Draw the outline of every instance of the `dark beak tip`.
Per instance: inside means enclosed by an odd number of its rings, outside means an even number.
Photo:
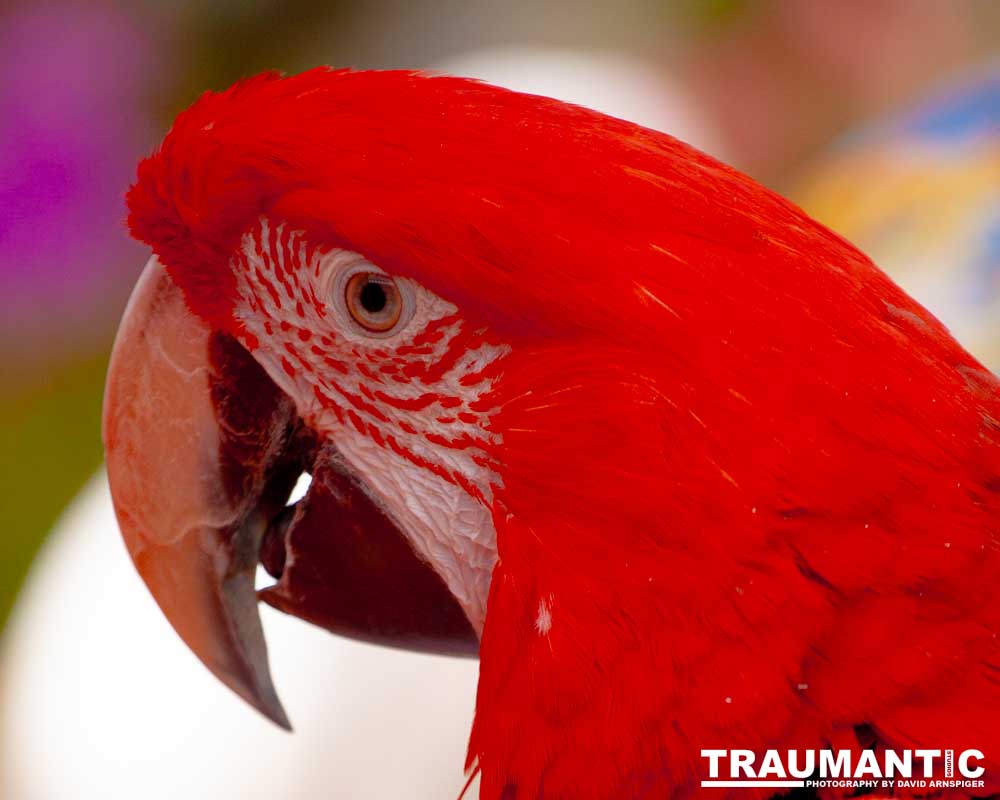
[[[282,704],[273,690],[269,693],[258,694],[253,698],[243,697],[265,717],[278,727],[289,733],[293,732],[293,728]]]
[[[219,668],[210,664],[206,664],[213,673],[239,697],[272,723],[286,731],[291,732],[292,728],[288,715],[279,697],[272,681],[269,668],[262,672],[257,661],[251,657],[236,664],[229,663],[228,668]]]

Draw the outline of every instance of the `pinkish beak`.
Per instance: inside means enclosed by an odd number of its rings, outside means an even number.
[[[290,725],[271,681],[266,646],[257,609],[254,582],[259,547],[266,523],[256,511],[255,491],[227,492],[219,428],[212,396],[212,376],[208,360],[213,332],[187,308],[182,294],[155,257],[149,261],[131,297],[115,342],[107,381],[103,426],[109,478],[117,518],[127,547],[142,578],[180,637],[219,679],[275,723],[288,729]],[[289,402],[274,402],[268,422],[275,432],[287,426],[292,412]]]
[[[322,441],[298,419],[293,405],[243,347],[226,333],[215,331],[188,309],[182,292],[155,257],[148,262],[128,304],[114,346],[106,386],[103,431],[111,493],[126,547],[149,590],[180,637],[219,679],[275,723],[290,728],[272,682],[254,585],[256,570],[261,561],[279,581],[258,596],[271,605],[340,634],[397,647],[474,656],[479,642],[460,608],[434,571],[416,556],[396,526],[372,501],[341,463],[333,443]],[[303,469],[314,476],[308,495],[292,508],[284,504]]]

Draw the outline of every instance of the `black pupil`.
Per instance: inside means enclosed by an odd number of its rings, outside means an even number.
[[[384,286],[379,283],[373,282],[367,282],[361,290],[359,297],[360,302],[363,308],[368,312],[373,314],[378,313],[384,310],[388,301],[387,295]]]

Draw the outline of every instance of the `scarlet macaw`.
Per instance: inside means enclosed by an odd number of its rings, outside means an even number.
[[[266,74],[204,97],[179,116],[159,150],[143,162],[128,197],[131,231],[154,250],[120,328],[108,380],[104,432],[112,491],[126,545],[153,595],[182,638],[220,679],[279,724],[288,724],[270,680],[252,581],[258,562],[279,580],[259,598],[338,633],[437,652],[480,653],[480,681],[467,765],[482,773],[482,799],[684,797],[699,793],[704,748],[977,748],[985,753],[986,788],[954,790],[957,798],[999,792],[995,714],[1000,707],[997,576],[1000,523],[1000,396],[996,378],[854,247],[751,179],[670,137],[575,106],[456,78],[321,69],[290,77]],[[292,509],[284,501],[302,469],[313,475],[309,494]]]

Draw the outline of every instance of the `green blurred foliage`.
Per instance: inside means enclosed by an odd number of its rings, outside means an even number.
[[[66,505],[101,462],[100,420],[102,391],[107,364],[107,352],[102,352],[46,369],[45,379],[26,382],[18,389],[8,386],[0,397],[0,487],[0,518],[4,519],[5,533],[0,538],[0,630],[10,611],[18,588],[44,537]]]
[[[759,11],[759,4],[749,0],[676,0],[666,3],[666,7],[669,12],[678,16],[680,20],[689,24],[697,31],[711,32],[716,29],[724,27],[745,14]]]
[[[256,0],[256,2],[227,2],[205,5],[199,13],[183,16],[181,34],[187,50],[182,65],[188,69],[178,77],[177,96],[188,100],[208,89],[222,89],[236,81],[266,70],[286,71],[314,66],[309,55],[302,53],[302,42],[311,38],[318,31],[331,29],[341,13],[350,9],[351,3],[341,0],[318,2],[314,0]],[[170,109],[171,119],[179,109]]]

